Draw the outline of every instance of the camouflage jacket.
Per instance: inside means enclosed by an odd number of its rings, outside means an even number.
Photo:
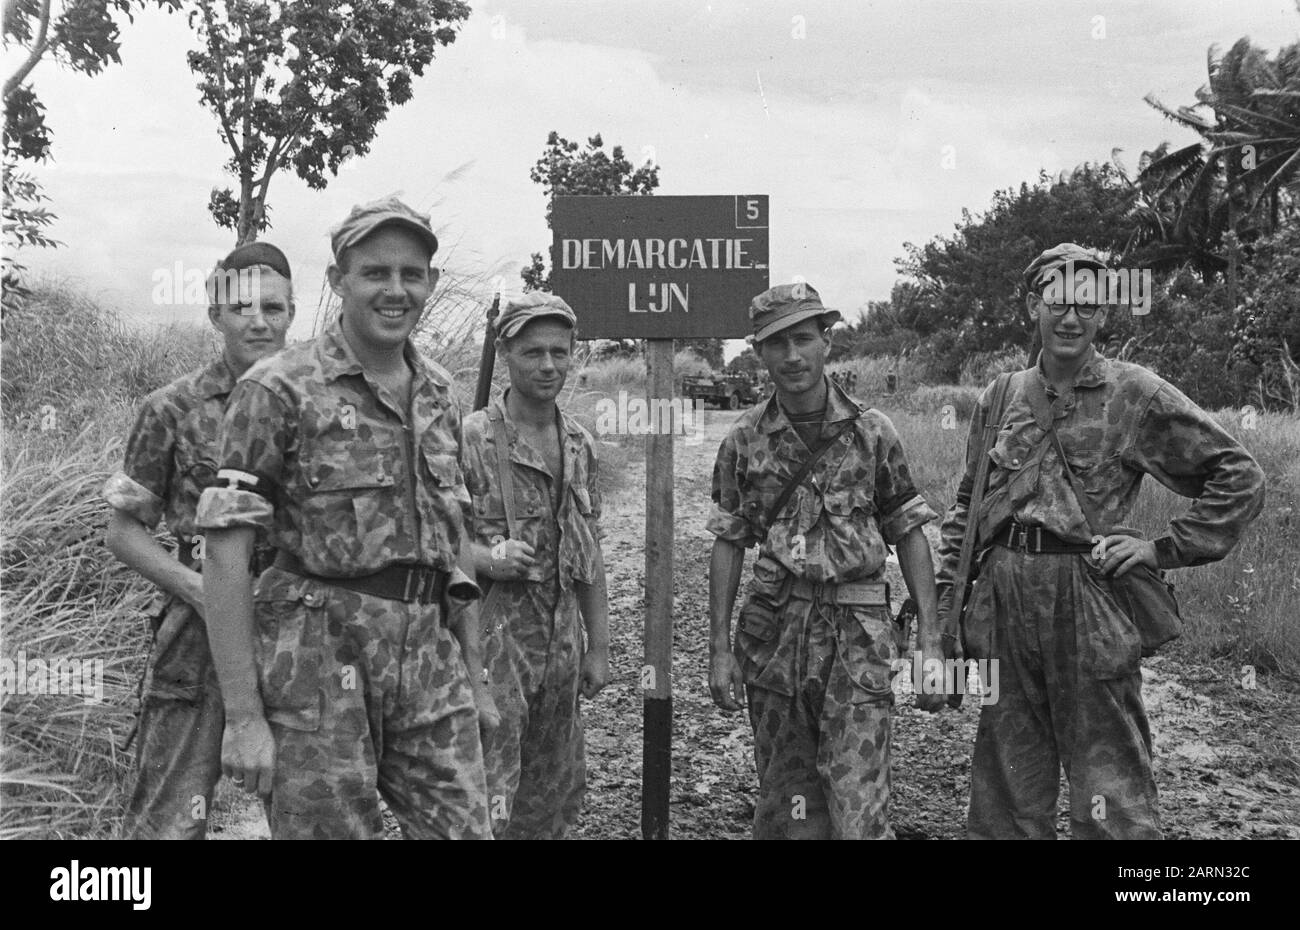
[[[522,439],[507,412],[504,399],[464,418],[463,459],[465,479],[472,501],[474,537],[480,543],[488,546],[509,535],[498,470],[498,457],[491,420],[503,420],[508,441],[518,538],[535,548],[537,563],[529,572],[529,581],[552,582],[558,577],[561,587],[570,588],[573,580],[594,584],[599,542],[600,495],[597,485],[597,462],[593,439],[586,429],[564,413],[557,410],[562,438],[563,476],[553,476],[540,453]],[[550,488],[559,480],[559,510],[552,512]]]
[[[887,556],[886,543],[895,543],[913,529],[937,517],[912,484],[901,444],[891,421],[877,410],[867,409],[820,460],[775,517],[759,554],[774,559],[792,575],[815,582],[835,583],[878,578]],[[715,506],[706,527],[718,537],[749,548],[763,538],[764,516],[809,453],[774,396],[743,413],[721,445],[713,472],[712,496]],[[842,389],[828,380],[828,400],[822,435],[838,431],[862,409]]]
[[[977,544],[981,547],[1013,517],[1024,524],[1041,526],[1063,538],[1086,543],[1092,534],[1045,427],[1053,423],[1069,463],[1105,525],[1096,532],[1111,532],[1122,525],[1134,505],[1143,473],[1196,503],[1155,540],[1159,568],[1200,565],[1224,557],[1263,507],[1264,475],[1252,456],[1208,414],[1171,385],[1140,365],[1106,359],[1094,350],[1065,395],[1057,396],[1039,365],[1012,375],[996,442],[992,449],[987,489],[979,517]],[[951,583],[958,562],[984,424],[989,414],[992,384],[981,394],[969,431],[965,471],[955,505],[947,512],[941,530],[939,583]]]
[[[222,356],[208,365],[187,374],[145,397],[128,441],[123,469],[108,479],[101,494],[108,503],[153,530],[164,518],[170,533],[188,539],[196,534],[196,513],[202,492],[216,480],[219,432],[227,400],[237,380]]]
[[[413,373],[410,411],[364,371],[337,324],[317,338],[292,346],[254,365],[240,380],[231,397],[223,428],[219,461],[222,475],[242,473],[257,479],[261,493],[234,486],[209,487],[200,501],[198,523],[202,528],[266,527],[274,547],[296,554],[308,572],[331,577],[354,577],[373,573],[395,563],[422,563],[450,573],[456,570],[470,500],[459,467],[460,417],[447,372],[420,357],[408,341],[404,350]]]

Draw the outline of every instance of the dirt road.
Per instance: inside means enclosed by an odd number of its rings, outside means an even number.
[[[1242,687],[1238,670],[1224,666],[1190,666],[1174,654],[1144,661],[1144,693],[1156,741],[1156,774],[1166,835],[1172,838],[1300,838],[1300,789],[1297,747],[1300,743],[1300,695],[1261,684],[1253,690]],[[718,443],[738,413],[709,410],[702,443],[677,442],[675,457],[675,567],[674,604],[672,834],[675,838],[745,838],[749,835],[755,781],[750,730],[742,713],[727,714],[714,708],[707,694],[707,569],[711,538],[704,529],[710,505],[710,476]],[[611,614],[612,680],[596,701],[585,703],[589,790],[580,838],[639,838],[642,700],[638,686],[644,616],[644,465],[633,460],[621,490],[606,500],[604,554],[608,572]],[[969,759],[978,717],[978,703],[968,697],[961,709],[932,716],[918,712],[904,697],[895,714],[892,821],[900,839],[961,838],[969,784]],[[215,838],[253,838],[267,835],[261,811],[222,783],[212,831]],[[898,602],[905,588],[896,564],[890,562],[888,579]],[[1058,834],[1068,834],[1068,817],[1063,807],[1058,817]],[[926,527],[935,543],[937,527]]]

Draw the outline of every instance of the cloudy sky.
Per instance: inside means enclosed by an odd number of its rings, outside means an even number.
[[[771,272],[774,283],[802,274],[830,304],[850,310],[889,293],[903,244],[951,232],[963,209],[984,210],[994,191],[1124,150],[1128,164],[1163,140],[1191,140],[1142,101],[1152,91],[1168,104],[1186,104],[1206,78],[1206,50],[1246,36],[1272,51],[1300,35],[1296,0],[1004,0],[753,0],[470,0],[475,12],[414,88],[414,99],[381,123],[371,154],[349,166],[321,193],[282,171],[271,183],[272,229],[264,238],[283,247],[294,264],[302,323],[316,306],[329,253],[327,231],[356,202],[396,192],[433,215],[445,248],[438,259],[450,271],[516,281],[519,264],[549,244],[542,193],[527,177],[551,129],[578,140],[598,132],[638,161],[651,156],[661,165],[659,194],[769,193],[771,200]],[[153,304],[155,273],[176,267],[206,269],[234,243],[205,211],[209,189],[227,185],[214,117],[201,107],[184,55],[196,42],[183,18],[150,11],[123,29],[122,65],[91,79],[42,62],[32,75],[55,133],[53,163],[38,170],[59,217],[54,234],[66,247],[26,256],[29,266],[73,280],[131,318],[156,323],[200,317],[199,308]]]

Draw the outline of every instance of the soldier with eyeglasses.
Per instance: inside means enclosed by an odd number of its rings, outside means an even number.
[[[1071,835],[1076,838],[1161,838],[1161,831],[1152,766],[1152,739],[1141,696],[1141,637],[1133,621],[1117,605],[1103,576],[1122,576],[1140,565],[1163,570],[1205,564],[1225,557],[1263,507],[1264,475],[1252,456],[1208,414],[1172,385],[1140,365],[1103,358],[1092,345],[1106,322],[1113,292],[1096,284],[1112,273],[1103,255],[1065,242],[1040,254],[1025,271],[1026,308],[1043,342],[1033,366],[1010,376],[980,513],[967,512],[994,388],[985,388],[971,422],[965,469],[956,500],[941,526],[939,586],[940,615],[946,617],[967,520],[977,519],[980,567],[963,622],[966,658],[998,662],[1000,699],[983,706],[974,750],[968,831],[971,838],[1054,838],[1060,768],[1069,782]],[[1145,474],[1194,503],[1152,541],[1124,526]],[[1053,426],[1066,461],[1103,526],[1092,528],[1050,435]]]

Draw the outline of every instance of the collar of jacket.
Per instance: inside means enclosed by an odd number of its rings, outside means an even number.
[[[1106,359],[1096,350],[1095,346],[1089,346],[1089,356],[1076,374],[1073,381],[1073,387],[1082,387],[1091,388],[1100,386],[1109,380],[1109,367]],[[1043,365],[1043,353],[1041,350],[1034,370],[1040,383],[1047,389],[1050,385],[1046,377]]]
[[[223,352],[203,370],[199,377],[197,388],[204,399],[210,399],[230,394],[237,380]]]
[[[363,374],[364,370],[343,332],[340,321],[336,321],[320,337],[320,352],[323,376],[329,381],[345,375]],[[424,359],[408,337],[403,346],[403,354],[415,376],[415,385],[422,379],[427,379],[434,384],[445,389],[450,387],[450,379],[442,368]]]
[[[823,374],[823,380],[827,387],[827,397],[825,423],[831,424],[844,422],[859,417],[864,408],[851,399],[842,389]],[[784,428],[794,429],[780,404],[775,390],[765,406],[759,422],[759,431],[769,434]]]
[[[1029,383],[1028,400],[1039,428],[1047,429],[1054,420],[1066,416],[1068,412],[1059,396],[1055,395],[1044,371],[1041,351]],[[1072,388],[1096,388],[1106,383],[1110,378],[1109,362],[1094,347],[1089,346],[1090,354],[1074,378]]]
[[[503,420],[511,430],[517,430],[517,426],[509,415],[505,401],[511,388],[507,388],[500,398],[490,403],[487,409],[487,416],[489,420]],[[581,438],[582,430],[577,421],[566,414],[557,404],[556,409],[562,431],[569,436]]]

